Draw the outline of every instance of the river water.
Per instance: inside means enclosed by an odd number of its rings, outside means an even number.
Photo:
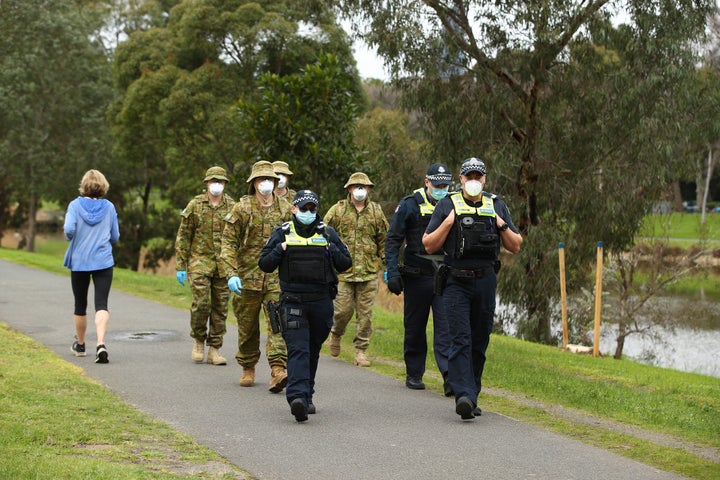
[[[713,376],[720,378],[720,331],[694,328],[677,328],[673,330],[659,329],[658,333],[662,338],[661,342],[639,335],[632,335],[626,338],[623,352],[624,356],[642,363],[689,372]],[[610,356],[614,353],[616,345],[614,337],[615,331],[611,328],[601,328],[600,351]]]
[[[680,300],[672,298],[663,298],[656,301],[667,311],[665,321],[675,326],[667,328],[657,324],[652,327],[649,335],[631,334],[626,337],[623,352],[623,356],[634,361],[660,367],[701,374],[720,378],[720,302]],[[616,348],[617,326],[609,323],[603,323],[601,314],[601,328],[600,351],[603,356],[612,357]],[[498,303],[496,320],[503,321],[503,329],[509,335],[516,335],[516,326],[507,319],[518,318],[511,307]],[[551,326],[552,334],[557,338],[562,338],[562,327],[558,321]],[[593,339],[593,330],[586,333],[588,338]],[[692,302],[693,308],[687,308],[687,302]]]

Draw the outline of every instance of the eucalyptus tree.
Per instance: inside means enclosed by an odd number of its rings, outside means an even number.
[[[228,187],[229,193],[236,195],[245,193],[245,179],[261,148],[241,128],[247,120],[239,106],[267,100],[258,81],[266,73],[280,78],[299,73],[309,65],[316,64],[323,53],[336,55],[341,69],[355,79],[342,86],[342,93],[360,99],[361,91],[348,36],[337,23],[334,13],[321,1],[253,1],[187,0],[179,2],[170,10],[166,24],[131,33],[128,39],[118,45],[114,60],[115,79],[119,97],[110,113],[118,153],[126,164],[135,166],[144,205],[149,206],[151,191],[159,188],[172,205],[181,206],[201,187],[197,180],[208,167],[216,164],[225,167],[232,179]],[[294,169],[303,158],[287,157]],[[322,143],[323,132],[310,132]],[[145,241],[141,232],[137,241]]]
[[[0,197],[7,199],[0,216],[6,218],[9,199],[19,202],[21,211],[26,212],[28,221],[27,250],[34,251],[35,213],[41,200],[66,201],[76,195],[81,172],[91,167],[103,168],[108,155],[108,140],[104,117],[104,111],[112,96],[110,68],[101,46],[94,40],[102,24],[93,4],[64,0],[3,0],[0,4],[0,130],[0,172],[3,177]]]
[[[677,122],[689,103],[677,89],[694,70],[696,59],[691,47],[703,34],[707,16],[716,9],[715,1],[598,0],[529,2],[525,1],[347,0],[335,4],[341,11],[358,19],[355,32],[378,51],[397,85],[405,89],[407,106],[421,112],[434,158],[456,166],[466,157],[478,156],[487,161],[489,189],[506,197],[518,226],[526,238],[521,253],[515,256],[513,267],[500,274],[500,298],[521,307],[520,332],[529,339],[552,342],[550,325],[557,293],[548,285],[557,285],[557,244],[564,241],[568,255],[569,288],[578,287],[586,278],[588,261],[594,257],[596,241],[602,241],[609,250],[622,250],[632,244],[635,232],[652,202],[664,194],[677,168],[672,142],[683,125]]]

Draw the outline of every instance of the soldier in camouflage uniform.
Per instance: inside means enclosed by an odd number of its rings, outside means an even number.
[[[222,193],[228,181],[225,170],[221,167],[215,166],[208,169],[204,181],[207,191],[191,200],[181,214],[181,221],[176,237],[175,248],[177,264],[176,278],[182,286],[189,277],[193,298],[191,307],[190,334],[195,341],[191,356],[192,360],[198,364],[205,360],[205,343],[209,348],[206,362],[215,365],[226,365],[226,360],[219,353],[226,330],[229,296],[227,278],[219,274],[218,266],[221,250],[221,243],[225,217],[231,210],[235,202],[229,195]]]
[[[260,161],[255,163],[247,181],[250,185],[249,194],[242,197],[227,216],[222,239],[221,270],[227,277],[230,290],[236,293],[232,300],[238,327],[238,352],[235,358],[243,370],[239,385],[249,387],[255,383],[255,367],[260,357],[260,331],[259,316],[262,307],[266,320],[268,316],[266,304],[268,300],[278,300],[280,291],[278,273],[264,273],[258,266],[258,257],[274,228],[291,219],[292,215],[290,202],[273,194],[278,179],[270,162]],[[287,382],[286,364],[287,360],[286,346],[281,334],[274,334],[267,323],[267,342],[265,352],[272,372],[268,390],[276,394],[282,391]]]
[[[331,207],[324,217],[324,222],[335,229],[344,243],[348,246],[352,260],[352,268],[339,275],[338,293],[334,301],[334,321],[329,342],[331,356],[338,356],[340,352],[340,341],[353,314],[356,318],[357,328],[354,340],[356,365],[364,367],[371,365],[366,354],[372,332],[372,318],[374,302],[378,291],[378,272],[383,269],[384,261],[385,240],[389,225],[380,205],[369,200],[369,191],[374,185],[365,173],[357,172],[352,174],[344,186],[348,191],[348,198],[340,201]]]
[[[276,161],[272,163],[275,174],[278,175],[279,179],[274,192],[277,197],[281,197],[285,199],[289,202],[293,201],[296,191],[288,187],[289,180],[293,173],[286,162],[282,161]]]

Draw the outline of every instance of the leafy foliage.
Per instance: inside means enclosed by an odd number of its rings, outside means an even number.
[[[350,168],[354,162],[351,136],[343,131],[356,114],[356,105],[361,105],[361,90],[347,34],[337,25],[334,14],[320,1],[253,2],[249,1],[186,0],[179,2],[170,2],[149,11],[159,12],[173,4],[166,17],[167,21],[138,22],[132,15],[128,24],[140,28],[118,45],[113,66],[115,83],[119,96],[109,114],[115,138],[116,153],[123,164],[130,166],[123,181],[130,190],[137,190],[142,203],[141,214],[150,213],[151,192],[158,191],[178,209],[202,189],[203,174],[210,165],[221,165],[231,177],[227,192],[236,197],[245,193],[245,180],[252,164],[260,157],[272,160],[286,159],[299,179],[329,193],[335,187],[324,180]],[[144,233],[151,223],[141,215],[137,220],[142,223],[131,234],[139,248],[149,238]]]
[[[9,204],[19,201],[22,205],[19,211],[27,212],[30,223],[28,249],[33,250],[35,210],[41,199],[66,202],[78,192],[67,185],[76,185],[84,171],[90,168],[104,169],[108,155],[104,111],[111,98],[110,70],[103,48],[92,39],[101,26],[100,19],[93,5],[85,6],[81,2],[21,0],[0,1],[0,96],[0,173],[3,179],[0,185],[0,218],[8,219]]]
[[[239,129],[251,158],[270,161],[283,160],[293,167],[293,185],[296,189],[309,188],[317,191],[325,206],[331,205],[343,195],[342,185],[356,167],[356,157],[352,134],[358,108],[355,99],[350,95],[355,77],[347,73],[335,55],[321,55],[317,63],[305,67],[297,74],[283,76],[267,73],[258,80],[260,96],[255,102],[241,99],[238,105],[239,115]]]
[[[501,274],[499,289],[502,300],[522,307],[520,331],[528,338],[552,343],[550,328],[556,289],[548,290],[548,284],[557,284],[557,258],[554,246],[564,241],[568,252],[568,287],[577,290],[584,282],[583,270],[593,257],[596,241],[603,241],[610,252],[630,247],[641,220],[654,202],[663,196],[670,182],[682,169],[674,148],[684,128],[679,122],[696,104],[676,91],[683,91],[693,74],[696,60],[691,41],[702,38],[706,16],[716,9],[715,1],[656,2],[649,0],[618,2],[617,7],[626,14],[623,25],[613,21],[614,5],[606,1],[499,2],[415,0],[400,1],[348,0],[337,6],[348,14],[359,14],[369,27],[358,33],[382,55],[398,86],[404,89],[406,106],[421,111],[432,157],[454,166],[471,155],[487,160],[489,190],[501,194],[510,205],[514,220],[526,239],[512,266]]]

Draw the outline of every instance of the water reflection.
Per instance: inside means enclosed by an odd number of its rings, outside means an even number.
[[[661,330],[663,341],[658,344],[654,339],[638,335],[631,335],[626,338],[623,352],[626,357],[640,362],[666,368],[670,368],[682,371],[720,377],[720,330],[704,330],[692,328],[675,328],[674,331]],[[612,326],[601,328],[601,334],[600,351],[612,355],[616,345],[615,339],[616,331]]]
[[[667,297],[655,298],[655,304],[663,313],[668,326],[674,324],[674,328],[666,328],[661,325],[653,325],[649,335],[631,334],[626,337],[622,355],[637,362],[687,372],[703,374],[720,378],[720,303],[716,302],[680,299]],[[519,314],[514,307],[500,303],[498,298],[496,314],[496,322],[501,322],[504,333],[515,337],[518,327],[514,323]],[[616,345],[617,325],[604,322],[601,328],[600,350],[603,355],[611,357],[615,353]],[[562,326],[558,320],[551,325],[552,335],[556,338],[562,338]],[[591,329],[588,333],[588,338],[593,339],[593,333]],[[556,318],[560,316],[558,311]]]

